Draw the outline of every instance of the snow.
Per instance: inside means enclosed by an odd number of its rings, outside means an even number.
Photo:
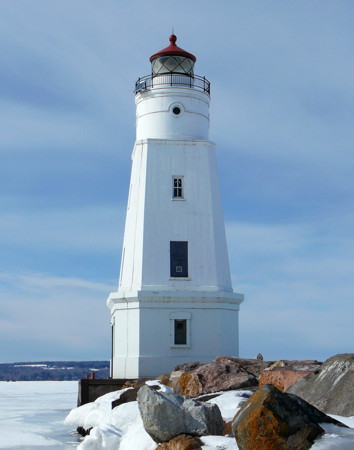
[[[16,367],[40,367],[44,368],[47,367],[47,364],[17,364],[13,366]]]
[[[252,395],[252,391],[230,391],[226,392],[221,392],[219,397],[212,398],[207,402],[217,404],[221,412],[224,421],[231,421],[235,415],[241,407],[241,404],[245,401]]]
[[[325,434],[316,440],[315,444],[310,449],[317,450],[354,450],[354,429],[350,428],[345,428],[341,427],[331,424],[323,423],[319,425],[325,430]]]
[[[122,393],[133,388],[128,388],[117,391],[111,392],[100,397],[94,401],[73,409],[66,418],[64,423],[67,425],[71,425],[77,427],[82,427],[86,429],[100,425],[102,423],[109,423],[112,412],[112,401],[119,399]]]
[[[112,410],[110,410],[111,399],[119,398],[123,391],[118,391],[99,398],[94,402],[71,411],[65,422],[77,425],[94,426],[90,433],[79,446],[78,450],[127,450],[155,450],[156,444],[145,431],[139,412],[137,402],[131,402],[120,405]],[[318,439],[311,448],[315,450],[325,450],[329,449],[344,450],[354,450],[354,418],[345,418],[338,416],[331,416],[353,428],[344,428],[329,424],[321,424],[327,433]],[[225,421],[230,421],[243,403],[252,393],[251,391],[221,391],[219,396],[211,399],[207,402],[217,404]],[[203,445],[202,450],[237,450],[238,448],[235,438],[230,436],[204,436],[201,438]],[[172,388],[162,385],[158,380],[146,382],[150,386],[157,385],[165,392],[172,392]]]
[[[234,437],[220,436],[206,436],[201,438],[201,440],[203,444],[202,449],[207,450],[237,450],[238,448],[236,441]]]
[[[76,403],[78,384],[72,381],[19,381],[17,382],[0,382],[0,449],[12,450],[23,449],[30,450],[47,449],[51,450],[62,449],[73,449],[78,443],[79,439],[76,433],[70,435],[68,428],[63,423],[65,416],[72,405]]]
[[[90,433],[79,446],[77,450],[99,450],[103,448],[109,450],[123,449],[130,450],[130,449],[153,450],[156,448],[156,444],[146,432],[143,426],[138,407],[137,402],[135,401],[120,405],[109,412],[105,410],[102,416],[102,420]],[[92,411],[98,411],[90,409],[84,421],[85,424],[89,423],[92,427]],[[75,416],[75,409],[70,413],[72,421]],[[82,422],[82,412],[77,416]],[[118,395],[122,391],[115,391]]]

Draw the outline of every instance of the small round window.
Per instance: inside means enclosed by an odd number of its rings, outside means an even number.
[[[170,111],[172,111],[173,115],[178,116],[182,114],[184,110],[182,105],[178,104],[174,104],[170,106]]]

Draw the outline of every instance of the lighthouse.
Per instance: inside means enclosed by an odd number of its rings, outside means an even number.
[[[244,295],[235,293],[232,288],[215,153],[215,144],[209,140],[209,127],[210,83],[206,78],[194,74],[195,56],[177,46],[177,37],[171,34],[169,46],[151,56],[151,74],[138,79],[135,86],[136,120],[136,139],[132,154],[132,165],[118,290],[109,295],[107,304],[111,311],[112,345],[111,374],[113,378],[153,377],[171,371],[176,365],[193,361],[207,362],[219,355],[238,356],[238,311]]]

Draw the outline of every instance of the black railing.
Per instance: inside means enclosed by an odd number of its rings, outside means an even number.
[[[154,75],[150,75],[139,78],[135,84],[135,93],[141,92],[153,88],[162,88],[170,86],[188,87],[210,94],[210,82],[204,77],[199,76],[195,75],[191,76],[185,74],[173,73],[166,73],[164,74]]]

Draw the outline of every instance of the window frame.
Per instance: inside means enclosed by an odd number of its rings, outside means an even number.
[[[185,189],[184,176],[180,175],[173,175],[172,178],[172,200],[177,201],[181,201],[185,200]],[[181,186],[179,187],[180,186],[175,187],[175,180],[177,180],[177,184],[179,179],[181,182]],[[179,196],[175,196],[175,189],[178,190],[180,190],[181,195]]]
[[[170,347],[173,348],[184,348],[184,349],[192,347],[191,342],[191,324],[192,314],[188,312],[184,311],[179,311],[175,312],[171,312],[169,315],[170,323]],[[176,344],[176,334],[175,332],[176,322],[181,320],[186,321],[186,344]]]

